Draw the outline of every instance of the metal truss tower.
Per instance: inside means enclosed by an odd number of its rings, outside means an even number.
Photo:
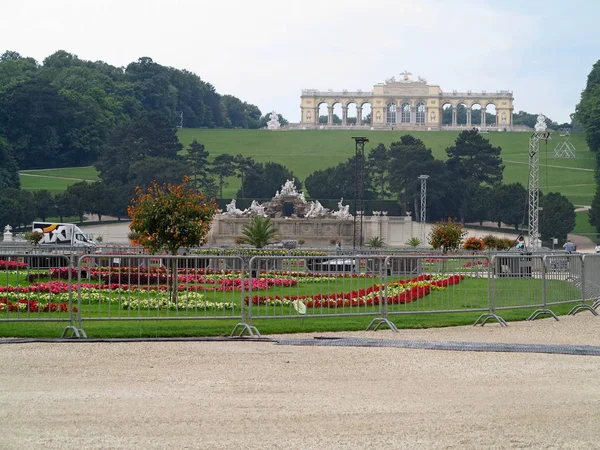
[[[574,146],[570,141],[570,130],[565,128],[559,129],[559,134],[562,138],[554,149],[554,157],[565,158],[576,158],[576,150]]]
[[[539,162],[539,141],[542,140],[546,141],[550,139],[550,133],[546,131],[537,131],[532,134],[529,143],[529,176],[528,193],[529,201],[528,205],[529,225],[529,247],[531,251],[535,251],[539,249]]]
[[[355,141],[355,184],[354,207],[355,212],[354,216],[353,247],[356,250],[357,244],[360,249],[363,245],[363,227],[364,205],[364,167],[365,161],[364,148],[364,144],[370,141],[365,137],[352,137]],[[358,217],[360,213],[360,219]]]
[[[426,241],[426,234],[425,230],[426,218],[426,189],[427,189],[426,185],[429,175],[421,175],[417,178],[421,180],[421,195],[420,218],[420,224],[421,240],[421,244],[424,245]]]

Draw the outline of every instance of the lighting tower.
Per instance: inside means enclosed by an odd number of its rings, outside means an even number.
[[[363,244],[363,228],[364,202],[364,144],[370,141],[365,137],[352,137],[355,141],[355,184],[354,207],[355,212],[354,217],[353,248],[356,249],[358,243],[359,249]],[[360,220],[356,219],[360,210]]]
[[[421,244],[424,244],[426,239],[425,227],[426,221],[426,185],[429,175],[421,175],[417,178],[421,180],[421,199],[420,218]]]
[[[539,156],[539,140],[547,141],[550,137],[550,133],[546,131],[547,127],[545,123],[545,115],[539,114],[537,120],[535,127],[535,132],[531,135],[529,145],[529,177],[528,192],[529,202],[528,206],[529,224],[529,248],[533,251],[539,250]]]

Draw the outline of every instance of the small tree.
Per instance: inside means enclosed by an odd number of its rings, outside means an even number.
[[[429,235],[429,244],[435,249],[442,249],[443,253],[452,250],[457,250],[460,248],[463,239],[467,232],[463,230],[463,225],[449,218],[448,221],[442,222],[435,222]]]
[[[217,204],[213,201],[206,201],[205,196],[189,186],[187,176],[182,185],[158,184],[154,181],[145,193],[137,186],[136,191],[136,197],[132,200],[128,209],[128,213],[132,221],[130,225],[131,232],[137,234],[136,241],[152,253],[165,250],[174,256],[181,247],[189,251],[190,247],[204,244],[213,218],[217,211]],[[173,298],[177,292],[177,264],[174,258],[172,262],[173,286]]]
[[[38,231],[31,231],[33,232],[29,232],[25,233],[25,239],[32,244],[32,245],[37,246],[42,239],[44,234]]]
[[[266,218],[254,217],[251,222],[244,227],[242,231],[243,236],[243,242],[257,248],[261,248],[278,240],[278,234],[277,230],[274,226],[269,217]]]

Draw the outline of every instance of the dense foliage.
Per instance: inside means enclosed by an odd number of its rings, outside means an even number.
[[[104,144],[113,134],[115,127],[140,117],[144,113],[152,112],[166,117],[170,126],[197,127],[224,127],[259,128],[266,122],[258,107],[242,101],[233,96],[218,94],[213,86],[190,72],[160,65],[148,57],[143,57],[125,67],[114,67],[102,61],[86,61],[60,49],[40,63],[10,50],[0,56],[0,136],[7,140],[21,169],[63,167],[93,164],[100,154]]]

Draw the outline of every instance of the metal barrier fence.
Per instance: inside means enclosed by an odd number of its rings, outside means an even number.
[[[206,320],[229,319],[240,320],[233,331],[253,333],[243,320],[245,307],[238,299],[243,297],[248,283],[245,271],[233,272],[230,267],[243,267],[243,259],[236,257],[202,257],[155,255],[94,255],[81,255],[78,261],[78,275],[77,322],[80,333],[85,334],[82,327],[83,322],[118,320]]]
[[[213,255],[176,256],[121,253],[72,254],[0,252],[0,277],[0,321],[63,321],[67,323],[63,336],[86,337],[85,325],[93,322],[118,321],[237,320],[231,335],[261,336],[252,319],[291,319],[365,316],[373,317],[367,329],[377,329],[384,325],[397,330],[391,319],[411,315],[445,313],[480,313],[475,325],[494,320],[506,326],[502,314],[509,310],[534,309],[531,320],[546,314],[558,319],[550,307],[560,305],[572,305],[571,314],[586,310],[594,314],[600,303],[600,255],[520,253],[431,255],[362,253],[358,254],[338,253],[326,255],[264,256],[221,256]]]
[[[21,322],[65,322],[65,328],[61,337],[74,336],[80,337],[79,331],[74,324],[74,317],[76,310],[73,304],[73,286],[70,256],[64,255],[35,253],[35,254],[10,251],[0,253],[0,322],[8,323]],[[63,271],[69,274],[65,279],[60,276]]]

